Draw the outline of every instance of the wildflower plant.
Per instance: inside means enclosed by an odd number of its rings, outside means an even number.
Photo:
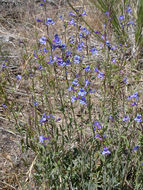
[[[45,34],[38,34],[38,41],[32,48],[32,53],[29,59],[27,67],[15,76],[8,70],[8,63],[2,62],[1,64],[0,77],[2,81],[0,85],[2,98],[0,102],[4,113],[8,115],[9,120],[14,119],[16,128],[21,136],[21,141],[22,151],[26,153],[29,148],[37,158],[33,166],[33,177],[38,188],[43,184],[51,189],[120,189],[143,189],[142,159],[143,139],[142,134],[143,130],[142,121],[143,116],[141,104],[142,90],[140,81],[142,81],[142,71],[136,72],[135,64],[138,57],[130,55],[126,57],[128,48],[132,48],[134,46],[129,37],[129,27],[135,27],[136,23],[131,20],[131,14],[135,14],[128,2],[108,1],[99,0],[90,2],[102,12],[104,18],[103,31],[95,31],[86,21],[88,14],[82,7],[76,8],[67,0],[70,9],[66,18],[61,16],[56,19],[47,17],[45,23],[42,18],[36,18],[37,22],[45,27]],[[27,114],[26,117],[22,106],[15,98],[11,101],[7,89],[7,85],[11,83],[11,92],[24,88],[24,80],[28,81],[27,87],[28,91],[26,110]],[[64,36],[63,36],[55,30],[58,22],[62,22],[63,26]],[[45,8],[47,1],[42,1],[41,7]],[[119,10],[116,14],[116,5]],[[91,40],[95,42],[93,47]],[[101,55],[101,59],[99,62],[99,55]]]

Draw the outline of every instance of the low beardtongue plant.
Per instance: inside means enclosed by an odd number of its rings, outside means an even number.
[[[33,176],[38,189],[44,187],[52,190],[97,189],[105,189],[109,190],[114,189],[143,189],[143,159],[142,155],[143,145],[142,110],[141,103],[142,89],[140,83],[142,76],[134,67],[136,61],[138,57],[131,56],[127,58],[128,47],[132,48],[134,45],[129,38],[131,28],[135,30],[136,24],[132,22],[133,17],[133,11],[126,1],[122,4],[121,0],[116,8],[114,3],[98,0],[95,4],[101,9],[104,22],[103,31],[94,30],[87,22],[88,14],[82,7],[74,8],[70,1],[67,1],[70,8],[68,16],[60,15],[57,19],[51,17],[41,18],[36,18],[36,22],[45,28],[45,35],[38,33],[38,42],[34,47],[32,57],[28,65],[25,69],[24,73],[18,75],[11,80],[21,88],[24,80],[28,80],[28,92],[29,96],[28,115],[25,119],[27,124],[21,125],[24,115],[23,107],[14,100],[13,103],[9,102],[6,94],[7,92],[5,84],[11,81],[6,79],[9,77],[7,63],[2,62],[0,72],[3,86],[2,110],[7,113],[10,111],[8,118],[14,118],[15,124],[22,138],[22,150],[26,152],[30,148],[37,158],[33,165]],[[57,32],[58,22],[63,25],[64,36]],[[46,10],[47,0],[41,2],[41,9]],[[12,85],[12,90],[17,85]],[[117,13],[117,7],[121,9]],[[93,45],[90,41],[94,41]]]

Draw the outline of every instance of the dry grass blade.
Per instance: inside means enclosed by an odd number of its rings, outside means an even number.
[[[38,156],[38,154],[34,159],[27,173],[26,173],[28,176],[25,181],[26,182],[30,179],[33,167]]]

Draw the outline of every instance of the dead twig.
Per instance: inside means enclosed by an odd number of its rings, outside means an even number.
[[[38,156],[38,154],[34,159],[27,173],[26,173],[28,176],[25,181],[26,183],[28,181],[31,175],[33,167]]]

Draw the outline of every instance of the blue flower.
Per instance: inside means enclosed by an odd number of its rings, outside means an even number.
[[[105,14],[108,18],[110,15],[110,11],[106,11]]]
[[[57,33],[54,37],[55,38],[54,43],[55,41],[56,45],[62,45],[62,43]]]
[[[137,145],[133,147],[133,152],[138,150],[139,148],[139,146]]]
[[[105,34],[104,32],[101,36],[102,39],[105,40]],[[107,43],[109,43],[108,40]]]
[[[16,78],[18,80],[22,78],[22,76],[21,75],[17,75]]]
[[[109,46],[110,46],[110,45],[109,41],[105,41],[106,45]]]
[[[129,21],[127,24],[128,25],[134,25],[134,22],[133,21]]]
[[[59,16],[60,19],[63,20],[63,16]]]
[[[80,56],[76,55],[74,57],[74,63],[79,63],[80,61]]]
[[[34,101],[33,104],[35,106],[39,105],[38,104],[38,102]]]
[[[44,138],[46,137],[42,136],[39,136],[39,143],[44,143]]]
[[[35,20],[38,22],[44,22],[42,20],[38,19]]]
[[[124,20],[124,16],[122,14],[119,18],[120,21]]]
[[[57,46],[54,44],[52,44],[52,51],[53,51],[59,46]]]
[[[86,71],[87,72],[91,72],[90,66],[88,65],[85,67]]]
[[[46,24],[49,25],[54,25],[55,23],[51,18],[47,18],[47,20]]]
[[[41,49],[40,50],[39,48],[38,53],[41,53]]]
[[[109,119],[111,119],[112,121],[113,117],[112,115],[111,115],[109,115]]]
[[[36,69],[40,70],[44,69],[43,68],[41,65]]]
[[[43,145],[44,141],[45,140],[49,140],[51,138],[48,136],[49,137],[39,136],[39,143],[42,143]]]
[[[47,115],[46,117],[45,113],[43,113],[42,118],[43,119],[39,121],[42,123],[45,122],[47,119]]]
[[[129,46],[126,42],[125,45],[125,47],[128,47]]]
[[[71,65],[71,62],[68,58],[66,61],[66,65]]]
[[[95,71],[99,72],[98,73],[97,77],[103,79],[104,78],[104,74],[100,71],[97,69],[97,67],[93,70]]]
[[[43,48],[43,53],[47,53],[49,51],[45,48]]]
[[[72,96],[72,102],[76,102],[74,101],[78,99],[74,96]]]
[[[64,67],[65,66],[67,65],[65,61],[64,63],[63,60],[60,65]]]
[[[138,92],[136,92],[133,94],[128,96],[128,99],[135,98],[135,99],[139,99]]]
[[[2,104],[2,107],[6,108],[8,107],[4,104]]]
[[[51,63],[53,65],[56,61],[57,63],[58,57],[55,56],[53,59],[51,55],[50,56],[50,61],[46,63]]]
[[[73,90],[75,89],[71,86],[69,86],[68,91],[75,91],[77,90]]]
[[[66,46],[65,44],[60,44],[62,45],[58,47],[63,51],[65,50]]]
[[[112,115],[110,115],[109,118],[110,120],[114,121],[114,119]]]
[[[42,44],[46,45],[47,38],[43,36],[43,38],[42,36],[39,40],[40,44]]]
[[[75,44],[74,39],[70,39],[69,42],[69,43],[74,44],[74,42]]]
[[[50,118],[55,119],[55,117],[51,114],[47,115],[47,118],[50,119]]]
[[[92,52],[92,55],[97,54],[97,50],[94,48],[91,49],[93,50],[89,50]]]
[[[95,131],[97,126],[98,131],[99,130],[103,128],[102,127],[98,121],[97,121],[93,123],[93,126],[96,126],[94,129]]]
[[[101,134],[97,134],[96,133],[95,138],[100,140],[101,142],[103,140],[101,136],[99,135]]]
[[[72,84],[75,86],[79,86],[78,80],[76,79],[72,81]]]
[[[84,10],[82,14],[81,15],[81,16],[86,15],[87,17],[87,14],[85,10]]]
[[[59,118],[55,121],[57,122],[61,120],[61,118]]]
[[[83,105],[87,102],[85,97],[81,96],[80,101],[79,99],[79,103]]]
[[[105,155],[111,154],[111,153],[108,149],[107,147],[104,147],[102,154]]]
[[[83,28],[79,29],[88,36],[90,34],[89,30],[87,30],[84,26]]]
[[[69,13],[69,16],[74,16],[75,17],[76,16],[71,10]]]
[[[78,93],[79,96],[84,96],[88,93],[83,89],[85,88],[81,88],[79,92]]]
[[[115,58],[113,58],[112,61],[112,63],[116,63],[117,62]]]
[[[128,117],[126,116],[128,115],[125,115],[123,119],[121,120],[125,122],[131,119]]]
[[[84,38],[84,34],[83,33],[79,33],[79,38]]]
[[[141,115],[137,114],[136,118],[134,120],[138,122],[142,122],[142,120]]]
[[[105,44],[112,50],[114,49],[112,48],[110,43],[108,42],[110,41],[105,41]]]
[[[121,83],[125,83],[128,84],[127,77],[125,77],[121,82]]]
[[[90,83],[90,81],[86,80],[85,81],[85,87],[87,87]]]
[[[66,57],[67,57],[71,56],[72,52],[68,50],[66,52]]]
[[[133,106],[137,105],[137,103],[136,101],[134,102],[129,106]]]
[[[95,91],[95,89],[91,90],[93,89],[89,89],[88,93],[89,92],[90,93],[94,93]]]
[[[5,63],[3,62],[1,66],[2,68],[6,68],[7,67]]]
[[[46,119],[55,119],[55,117],[51,114],[47,115],[44,113],[43,112],[42,119],[43,120],[40,120],[41,123],[45,123],[44,122],[48,120]]]
[[[75,22],[74,19],[72,19],[67,23],[70,25],[71,25],[75,26]]]
[[[35,50],[33,50],[33,57],[38,58],[35,53]]]
[[[78,51],[82,51],[82,48],[85,48],[85,46],[83,42],[82,42],[78,45],[77,49]]]
[[[129,6],[128,4],[126,12],[131,13],[132,13],[132,10]]]
[[[77,12],[81,9],[75,9],[76,13]]]
[[[95,30],[94,32],[97,34],[99,34],[101,33]]]

